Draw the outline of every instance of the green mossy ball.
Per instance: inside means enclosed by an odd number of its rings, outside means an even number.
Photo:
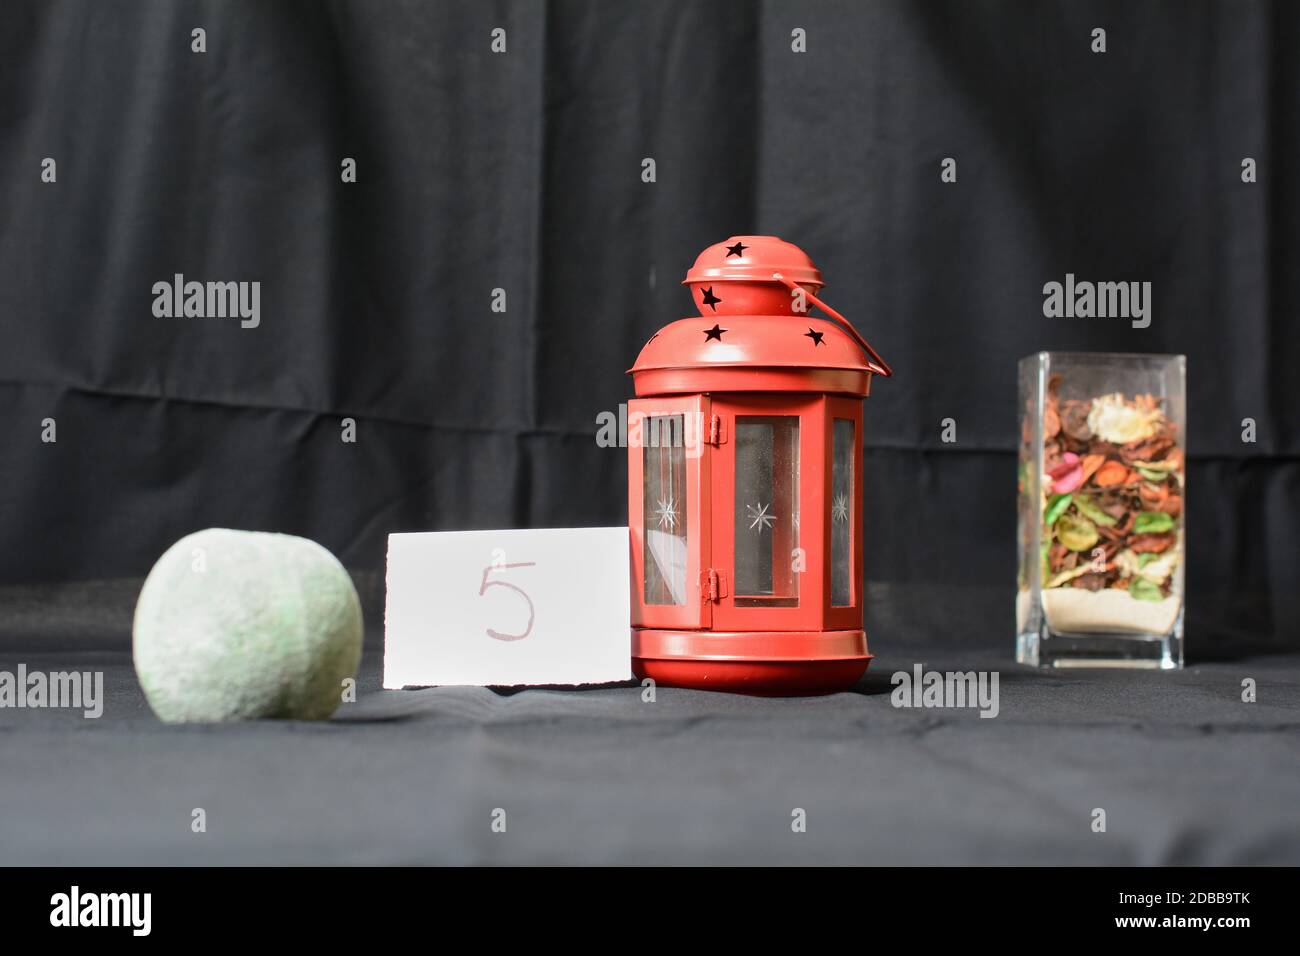
[[[329,551],[309,539],[286,535],[209,528],[184,537],[168,549],[151,569],[137,603],[133,626],[134,664],[151,709],[165,722],[216,722],[260,718],[327,719],[341,702],[344,678],[355,677],[361,654],[363,623],[359,600],[348,573]]]

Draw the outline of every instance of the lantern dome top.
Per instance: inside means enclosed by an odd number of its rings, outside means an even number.
[[[866,396],[873,371],[856,342],[834,322],[808,315],[785,315],[689,317],[666,325],[646,343],[630,371],[638,395],[698,393],[718,391],[774,391],[823,392]]]
[[[638,396],[733,391],[818,392],[866,396],[872,374],[891,375],[890,368],[846,318],[816,296],[823,284],[821,274],[801,248],[773,236],[735,236],[704,249],[682,283],[688,286],[701,315],[671,323],[650,338],[630,370]],[[830,320],[809,316],[809,305],[819,308]]]
[[[780,273],[796,283],[818,290],[824,286],[821,274],[807,254],[797,246],[774,236],[733,236],[703,250],[682,283],[752,281],[771,282],[774,273]]]

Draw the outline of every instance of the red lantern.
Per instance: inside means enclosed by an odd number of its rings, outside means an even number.
[[[631,527],[633,663],[636,674],[669,685],[762,694],[813,694],[846,689],[860,678],[869,664],[862,605],[862,408],[873,374],[890,375],[890,369],[845,318],[818,299],[823,278],[804,251],[773,236],[738,236],[703,250],[686,278],[701,315],[670,323],[648,341],[631,369],[637,398],[629,403],[629,523]],[[807,315],[808,306],[817,306],[829,319]]]

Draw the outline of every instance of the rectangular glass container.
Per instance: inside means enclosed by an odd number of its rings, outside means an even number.
[[[1087,666],[1180,668],[1183,661],[1185,534],[1185,356],[1178,355],[1043,352],[1022,359],[1018,370],[1021,417],[1018,501],[1017,661],[1037,666]]]

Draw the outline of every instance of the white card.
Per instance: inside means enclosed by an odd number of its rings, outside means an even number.
[[[388,545],[384,670],[384,688],[443,685],[568,685],[622,681],[631,679],[629,531],[624,527],[389,534]]]

